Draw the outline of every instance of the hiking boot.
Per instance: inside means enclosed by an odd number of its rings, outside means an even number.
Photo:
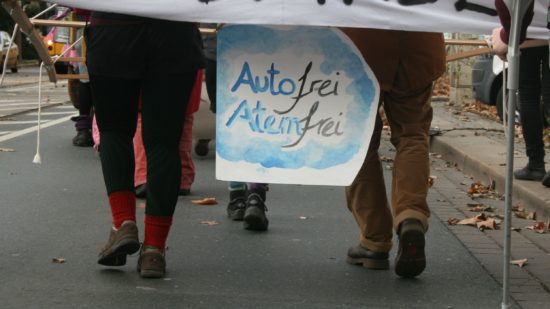
[[[533,180],[538,181],[542,180],[545,176],[546,172],[544,166],[540,167],[531,167],[528,163],[524,168],[520,169],[514,171],[514,177],[515,179],[524,180]]]
[[[398,234],[399,236],[399,243],[398,252],[395,261],[395,271],[398,276],[409,278],[415,277],[422,273],[426,265],[426,261],[424,249],[425,245],[424,229],[420,221],[413,219],[405,219],[400,225]]]
[[[230,201],[227,207],[227,211],[228,217],[235,221],[242,221],[244,216],[246,206],[246,202],[245,201],[244,196],[242,197],[238,197]]]
[[[135,222],[131,221],[125,221],[117,231],[113,227],[110,233],[108,242],[102,249],[99,255],[98,264],[109,266],[121,266],[126,264],[126,256],[134,253],[138,251],[140,246],[138,235],[138,230]]]
[[[378,252],[372,251],[359,245],[354,247],[349,247],[347,255],[347,263],[355,265],[361,265],[366,268],[371,269],[389,269],[389,259],[388,261],[389,254],[386,252]]]
[[[166,267],[165,256],[160,249],[152,247],[144,246],[146,248],[142,248],[138,261],[137,268],[138,272],[142,278],[161,278],[165,276],[165,269]]]
[[[249,194],[247,201],[243,219],[244,221],[244,228],[248,230],[263,231],[267,230],[269,221],[266,217],[265,213],[267,209],[261,197],[257,193]]]
[[[83,147],[91,147],[95,144],[94,143],[92,135],[91,130],[87,129],[81,129],[77,131],[77,135],[73,138],[72,142],[74,146]]]

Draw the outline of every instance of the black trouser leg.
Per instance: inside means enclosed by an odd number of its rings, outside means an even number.
[[[100,155],[105,183],[108,194],[118,191],[134,191],[134,162],[133,139],[135,133],[137,120],[137,109],[141,86],[141,81],[90,75],[96,120],[100,133],[101,150]]]
[[[147,199],[146,214],[157,216],[172,216],[177,202],[181,176],[181,163],[179,153],[179,144],[189,97],[196,77],[196,72],[191,72],[184,76],[170,79],[151,79],[143,81],[142,96],[142,136],[147,158]]]
[[[524,138],[526,145],[526,152],[529,159],[529,165],[534,168],[544,166],[544,146],[542,138],[543,128],[543,121],[541,103],[541,65],[544,57],[547,61],[548,55],[548,47],[534,48],[523,49],[521,55],[520,62],[519,86],[521,121]],[[546,55],[544,56],[544,52],[542,49],[546,50]]]

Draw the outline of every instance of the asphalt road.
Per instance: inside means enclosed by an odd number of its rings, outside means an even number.
[[[373,271],[345,263],[346,249],[358,242],[356,225],[345,206],[343,187],[271,185],[267,201],[270,229],[265,234],[245,231],[240,223],[227,220],[225,211],[228,195],[225,182],[215,180],[213,151],[206,157],[195,158],[197,177],[192,189],[192,196],[179,199],[169,240],[167,256],[168,269],[167,278],[159,280],[140,279],[135,269],[137,257],[129,257],[126,267],[108,268],[96,264],[97,253],[108,237],[110,217],[98,156],[89,148],[72,147],[71,140],[75,133],[72,121],[62,120],[42,130],[41,154],[43,163],[39,165],[31,163],[36,149],[36,132],[0,140],[0,148],[14,150],[0,152],[0,269],[1,275],[0,294],[1,308],[345,308],[498,308],[501,303],[501,287],[436,216],[431,218],[427,241],[427,270],[416,280],[399,279],[392,271]],[[215,206],[200,206],[192,204],[190,200],[205,197],[216,197],[220,203]],[[137,205],[140,225],[143,219],[142,200]],[[52,258],[63,258],[65,263],[53,263]],[[20,115],[10,119],[16,121],[30,116]],[[216,225],[204,225],[202,221],[216,221]],[[391,256],[393,268],[394,249]]]

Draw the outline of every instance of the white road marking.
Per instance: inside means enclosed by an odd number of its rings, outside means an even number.
[[[21,136],[29,133],[36,132],[38,128],[38,126],[34,126],[29,128],[13,132],[0,137],[0,142],[2,142]],[[50,121],[40,125],[41,129],[45,129],[45,128],[59,124],[64,122],[69,121],[72,116],[67,116],[65,117]]]

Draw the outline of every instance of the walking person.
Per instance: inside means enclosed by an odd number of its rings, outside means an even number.
[[[145,213],[144,236],[138,261],[138,272],[144,278],[159,278],[165,275],[165,248],[178,196],[181,168],[178,148],[188,101],[199,69],[204,65],[198,28],[193,23],[169,21],[112,13],[92,12],[90,24],[86,31],[87,49],[87,61],[97,122],[101,141],[100,159],[112,215],[112,224],[108,241],[99,254],[98,263],[107,266],[120,266],[125,264],[127,255],[134,253],[140,249],[136,216],[134,184],[134,157],[132,140],[136,129],[139,96],[142,98],[142,136],[148,163],[147,183],[148,189]]]
[[[428,228],[428,219],[430,212],[427,201],[429,170],[429,156],[428,133],[432,118],[432,109],[430,103],[433,82],[445,71],[445,54],[443,34],[435,33],[345,28],[344,32],[351,38],[361,52],[377,78],[381,87],[380,103],[383,107],[391,129],[391,143],[397,148],[392,171],[391,203],[392,211],[390,210],[386,192],[382,166],[378,152],[382,130],[382,118],[377,114],[375,127],[363,165],[351,186],[346,188],[347,205],[358,225],[360,234],[359,245],[348,249],[347,259],[349,263],[373,269],[389,269],[389,252],[392,246],[392,227],[399,237],[398,251],[395,263],[395,271],[397,275],[408,278],[417,276],[422,273],[426,265],[425,250],[425,233]]]

